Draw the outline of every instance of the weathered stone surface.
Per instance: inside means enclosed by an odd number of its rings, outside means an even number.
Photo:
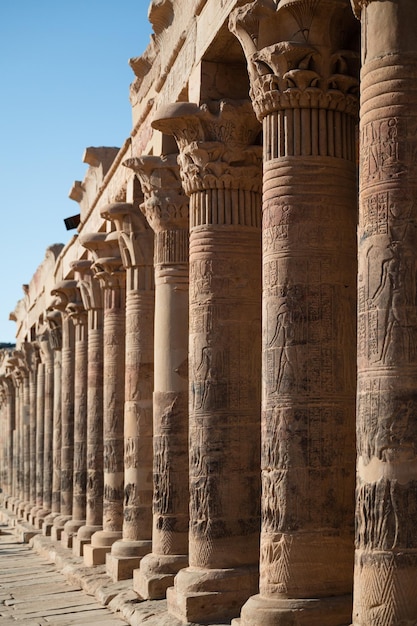
[[[236,616],[240,603],[251,593],[256,580],[259,533],[259,476],[257,470],[257,457],[259,453],[259,382],[257,378],[260,334],[260,147],[252,145],[260,130],[249,103],[223,101],[198,107],[190,103],[170,106],[163,110],[153,125],[163,132],[173,134],[180,149],[178,160],[184,189],[190,197],[190,281],[189,389],[190,493],[189,568],[180,571],[167,595],[169,610],[185,622]],[[236,580],[233,594],[229,591],[229,579],[232,575]],[[211,591],[216,588],[216,600]]]
[[[84,238],[83,245],[93,253],[94,258],[93,269],[96,279],[100,281],[103,292],[104,315],[103,330],[103,476],[104,483],[103,494],[103,530],[99,530],[92,535],[90,544],[84,545],[84,556],[86,564],[95,565],[105,562],[105,555],[110,551],[112,543],[122,536],[123,505],[123,419],[125,348],[125,308],[126,276],[120,256],[116,232],[103,236],[93,236]]]
[[[155,371],[153,393],[153,512],[152,553],[141,559],[140,570],[134,572],[134,589],[144,598],[159,599],[165,597],[166,589],[172,585],[176,573],[188,563],[188,321],[188,199],[182,189],[175,155],[169,155],[162,158],[149,156],[128,160],[124,163],[137,173],[141,183],[144,199],[141,208],[155,234],[155,329],[154,333]]]
[[[105,218],[116,226],[120,252],[126,273],[125,331],[125,352],[124,429],[124,500],[122,538],[112,545],[111,554],[106,556],[107,571],[115,581],[132,577],[133,572],[139,565],[141,558],[151,550],[151,513],[152,491],[151,475],[152,459],[152,420],[153,352],[154,290],[153,263],[153,237],[136,200],[135,204],[127,203],[117,203],[104,207],[102,213]]]
[[[414,157],[417,116],[417,100],[412,87],[417,68],[417,44],[413,34],[417,25],[417,9],[414,3],[404,1],[399,3],[388,2],[383,6],[376,2],[354,3],[362,22],[362,51],[363,63],[361,79],[359,254],[358,295],[358,360],[357,447],[356,546],[353,620],[354,626],[411,624],[417,621],[417,601],[415,591],[417,587],[417,530],[412,521],[417,505],[417,430],[415,420],[417,355],[416,351],[417,303],[415,295],[416,273],[416,209],[417,173]]]
[[[350,349],[354,341],[355,297],[356,293],[355,240],[356,196],[354,157],[354,134],[357,82],[355,67],[355,49],[345,49],[354,32],[353,20],[347,19],[349,5],[343,1],[280,3],[277,8],[256,2],[235,10],[229,23],[242,42],[248,61],[253,106],[264,128],[263,223],[263,290],[262,525],[260,553],[260,593],[242,608],[241,626],[291,623],[296,619],[298,624],[339,624],[348,622],[351,609],[351,588],[354,472],[355,354]],[[329,23],[345,23],[339,39]]]
[[[347,626],[377,626],[412,626],[417,621],[416,452],[415,414],[417,341],[415,170],[417,101],[415,96],[417,11],[415,0],[152,0],[148,12],[154,31],[145,52],[131,51],[133,129],[121,148],[88,147],[83,158],[88,167],[83,181],[75,181],[69,196],[80,205],[78,232],[65,246],[51,246],[10,317],[16,322],[17,346],[0,351],[0,476],[5,514],[21,540],[29,540],[85,591],[118,608],[129,623],[150,626],[231,622],[235,626]],[[66,624],[66,608],[59,614],[36,618]],[[9,585],[0,596],[12,608]],[[362,69],[360,74],[360,27],[362,31]]]

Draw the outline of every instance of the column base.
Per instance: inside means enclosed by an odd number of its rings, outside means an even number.
[[[50,514],[50,510],[48,509],[44,509],[42,508],[36,515],[33,521],[33,524],[36,529],[41,530],[43,526],[45,518]]]
[[[146,555],[141,561],[139,569],[133,571],[133,588],[143,599],[156,600],[165,598],[167,589],[173,586],[175,576],[180,570],[188,567],[188,555],[160,555],[152,553]]]
[[[102,526],[96,525],[97,526],[89,525],[84,525],[79,528],[76,536],[73,537],[73,554],[80,557],[84,556],[84,546],[91,543],[91,538],[93,534],[102,530]]]
[[[39,506],[33,506],[28,514],[28,516],[27,521],[34,526],[36,515],[41,511],[43,507]]]
[[[16,515],[18,515],[18,511],[20,506],[24,505],[24,502],[19,498],[15,498],[12,502],[11,511]]]
[[[352,617],[352,594],[348,595],[313,599],[281,599],[283,600],[265,598],[259,595],[252,596],[242,608],[240,619],[232,620],[232,626],[350,626]]]
[[[106,555],[106,572],[112,579],[115,582],[132,578],[134,570],[138,568],[143,557],[148,554],[152,548],[152,544],[151,540],[141,541],[122,540],[114,542],[111,548],[111,553]]]
[[[34,504],[29,502],[26,505],[23,512],[23,516],[25,520],[25,521],[29,521],[30,515],[31,509],[32,511]]]
[[[44,518],[44,522],[42,528],[42,534],[45,536],[51,536],[51,531],[55,520],[60,514],[56,512],[55,513],[51,513],[47,516]]]
[[[86,566],[92,566],[105,564],[106,560],[106,554],[110,552],[113,543],[122,538],[122,533],[118,531],[108,531],[100,530],[92,535],[91,539],[91,543],[84,546],[84,562]]]
[[[14,532],[15,534],[22,543],[28,543],[35,536],[41,534],[41,532],[39,529],[35,529],[31,524],[22,520],[18,520],[15,525]]]
[[[61,537],[61,543],[64,548],[72,549],[73,545],[73,539],[76,535],[80,527],[86,524],[85,520],[73,520],[71,519],[65,523],[63,531]]]
[[[71,519],[71,516],[67,515],[60,515],[55,518],[51,531],[51,539],[55,541],[60,541],[62,533],[63,532],[65,523]]]
[[[226,569],[209,569],[190,567],[179,571],[174,580],[174,587],[168,588],[167,593],[167,604],[169,612],[183,622],[209,623],[214,623],[218,620],[225,620],[234,618],[238,616],[242,606],[251,595],[258,589],[259,577],[258,566],[249,566],[240,568]]]
[[[22,501],[17,505],[16,509],[17,507],[16,513],[19,518],[24,518],[25,516],[26,510],[30,503],[27,501]]]

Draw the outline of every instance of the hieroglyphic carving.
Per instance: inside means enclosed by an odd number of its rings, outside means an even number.
[[[412,214],[413,208],[413,201],[406,192],[389,190],[370,195],[364,194],[361,202],[360,239],[365,251],[364,262],[361,266],[364,273],[360,273],[360,291],[359,326],[369,337],[367,354],[361,350],[361,355],[366,356],[369,362],[386,364],[399,360],[405,363],[414,363],[417,357],[417,320],[415,306],[417,302],[416,282],[417,278],[417,264],[413,257],[413,252],[416,242],[417,224]],[[375,271],[378,266],[380,271]],[[363,276],[367,277],[366,283]]]
[[[356,27],[347,2],[291,1],[270,4],[256,1],[237,8],[230,14],[229,27],[241,43],[247,59],[253,108],[259,120],[263,120],[264,161],[263,202],[263,349],[262,483],[262,520],[260,578],[260,597],[242,610],[242,625],[262,622],[265,608],[271,621],[294,620],[292,598],[348,594],[352,553],[340,547],[351,542],[353,533],[352,510],[354,480],[353,447],[355,376],[353,345],[355,334],[355,240],[342,234],[355,230],[354,127],[358,104],[358,52],[352,45]],[[307,577],[298,565],[317,562],[316,542],[330,542],[343,554],[336,567],[327,561]],[[347,189],[344,202],[329,188],[335,184]],[[334,615],[334,623],[350,619],[347,604],[344,615]],[[336,22],[352,35],[349,47]],[[335,591],[329,594],[330,578]]]
[[[61,504],[60,513],[66,515],[72,515],[72,500],[73,494],[72,483],[73,479],[74,435],[74,352],[75,343],[74,325],[68,314],[67,308],[70,303],[80,301],[77,292],[77,282],[73,279],[56,284],[52,292],[55,297],[53,307],[62,313],[62,369],[61,378],[62,382],[61,389],[62,396],[61,415]]]
[[[92,252],[94,259],[91,267],[103,290],[104,299],[103,324],[103,480],[103,532],[121,531],[123,514],[123,413],[124,391],[125,341],[125,298],[126,274],[120,255],[117,232],[89,236],[85,236],[82,241],[83,245]],[[94,372],[95,383],[101,387],[101,377],[98,372]],[[98,337],[95,333],[93,336],[97,342]],[[101,441],[96,439],[96,444],[100,445]]]
[[[153,370],[152,357],[154,281],[153,272],[153,234],[138,206],[136,197],[133,203],[113,203],[102,208],[101,215],[115,225],[118,245],[126,278],[125,307],[124,326],[124,333],[117,336],[109,327],[105,340],[109,364],[118,362],[124,369],[125,392],[123,396],[115,391],[108,399],[109,411],[113,416],[109,421],[109,436],[118,436],[117,455],[119,466],[107,471],[124,471],[124,504],[122,533],[125,540],[135,541],[149,540],[151,531],[151,497],[148,481],[142,478],[148,472],[151,476],[151,439]],[[138,554],[132,544],[132,557]],[[121,453],[123,447],[125,452],[124,460]],[[124,357],[122,365],[121,360],[122,351]],[[119,441],[123,434],[123,443]]]
[[[405,98],[401,86],[414,72],[416,46],[405,43],[415,29],[415,13],[406,9],[399,21],[400,29],[391,30],[392,37],[383,43],[383,55],[374,54],[380,44],[378,35],[398,8],[392,4],[386,14],[377,3],[363,14],[363,9],[371,2],[354,2],[355,7],[363,22],[363,56],[361,102],[360,165],[359,258],[357,449],[356,549],[353,624],[357,626],[415,623],[417,616],[417,606],[414,590],[417,583],[415,557],[417,542],[416,526],[410,522],[417,508],[416,471],[417,432],[414,418],[416,410],[415,387],[417,359],[417,270],[416,249],[417,221],[415,193],[417,171],[415,162],[417,121],[415,95],[410,90]]]
[[[206,569],[228,570],[242,562],[251,563],[257,559],[259,509],[259,482],[253,471],[259,449],[259,380],[250,378],[253,372],[253,359],[259,357],[260,324],[260,237],[260,170],[261,148],[254,144],[260,129],[249,103],[222,100],[201,105],[182,103],[166,107],[152,124],[163,132],[174,135],[180,151],[178,159],[183,186],[190,199],[190,333],[189,337],[190,411],[189,425],[190,463],[190,564],[201,569],[201,577],[206,576]],[[236,441],[236,429],[245,431],[245,453]],[[187,587],[175,590],[182,598],[188,595]],[[239,519],[231,512],[239,510]]]

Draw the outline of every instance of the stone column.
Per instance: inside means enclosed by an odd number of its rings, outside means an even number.
[[[52,446],[51,513],[45,517],[42,527],[42,533],[47,536],[50,536],[53,523],[55,519],[60,513],[61,462],[61,432],[62,428],[61,419],[61,414],[62,396],[61,392],[62,380],[62,361],[61,357],[62,343],[62,336],[61,327],[62,321],[60,311],[47,311],[47,318],[49,329],[49,336],[50,346],[53,351],[53,423]]]
[[[139,569],[134,572],[134,588],[142,598],[160,599],[165,597],[167,588],[172,586],[175,574],[188,565],[188,379],[188,329],[189,265],[188,198],[182,189],[176,155],[171,155],[164,157],[147,156],[127,160],[123,163],[136,172],[141,182],[144,200],[141,208],[155,234],[155,323],[154,340],[155,368],[153,402],[153,509],[152,552],[142,559]]]
[[[15,350],[9,357],[7,363],[7,368],[11,378],[13,385],[15,400],[15,422],[13,436],[13,452],[12,481],[12,496],[9,501],[10,507],[13,512],[17,514],[17,509],[23,501],[23,494],[21,491],[23,487],[22,480],[22,471],[20,451],[20,440],[21,426],[23,385],[22,384],[22,373],[19,367],[19,352]]]
[[[126,273],[126,349],[125,372],[124,435],[124,512],[122,539],[115,542],[106,558],[107,572],[115,581],[132,577],[134,569],[138,567],[142,557],[151,551],[152,521],[152,401],[154,366],[153,349],[154,307],[153,234],[137,204],[115,203],[105,206],[101,212],[102,216],[114,223],[118,233],[120,250]]]
[[[30,512],[29,520],[32,525],[36,527],[36,515],[43,510],[43,475],[44,453],[44,417],[45,395],[45,365],[40,359],[37,365],[36,380],[36,466],[36,473],[35,478],[36,492],[35,505]]]
[[[260,222],[261,147],[252,145],[261,130],[249,103],[220,101],[199,107],[195,104],[183,103],[169,106],[161,110],[153,126],[167,134],[173,134],[180,148],[179,162],[184,189],[190,197],[190,282],[189,393],[190,488],[189,567],[180,571],[175,578],[175,586],[167,591],[168,610],[183,621],[197,622],[224,619],[237,615],[241,605],[257,587],[260,487],[259,483],[260,411],[260,334],[261,303]]]
[[[24,437],[24,418],[25,414],[24,393],[24,383],[25,373],[24,356],[21,351],[15,350],[11,361],[14,370],[13,375],[15,384],[16,396],[16,433],[15,437],[16,455],[16,481],[15,500],[13,506],[14,512],[19,519],[22,515],[25,504],[25,478]]]
[[[104,306],[104,316],[103,339],[104,346],[103,363],[103,436],[104,460],[103,530],[95,532],[91,538],[91,544],[84,545],[84,561],[86,565],[96,565],[105,563],[105,556],[111,549],[112,544],[122,537],[123,511],[123,415],[124,393],[125,341],[125,308],[126,274],[120,257],[117,234],[112,232],[104,239],[100,236],[82,239],[82,244],[94,253],[95,259],[93,266],[96,278],[100,281],[103,290]]]
[[[415,86],[417,67],[417,4],[409,0],[379,2],[354,0],[353,5],[362,23],[362,60],[361,83],[359,251],[358,289],[358,365],[356,539],[353,624],[357,626],[397,626],[417,623],[417,419],[416,381],[417,377],[417,205],[415,201],[417,193],[417,96]]]
[[[257,1],[233,11],[230,26],[242,43],[248,62],[253,107],[264,129],[263,222],[262,516],[260,559],[260,591],[242,607],[241,626],[279,625],[338,626],[349,623],[352,599],[355,391],[356,214],[355,127],[357,112],[357,62],[355,25],[347,0],[282,0],[276,8]]]
[[[24,517],[29,521],[30,512],[35,505],[36,499],[36,411],[37,367],[39,359],[39,351],[34,345],[28,342],[24,348],[29,371],[29,501],[25,509]]]
[[[72,548],[73,538],[77,533],[79,528],[86,524],[86,491],[87,469],[87,452],[86,448],[87,432],[87,313],[83,306],[79,290],[77,285],[74,300],[69,302],[66,308],[66,312],[74,324],[74,356],[75,360],[74,371],[74,437],[73,470],[72,519],[66,522],[61,538],[61,542],[64,547]],[[79,275],[78,268],[82,268],[85,263],[89,264],[88,261],[79,260],[70,263],[78,286]]]
[[[44,428],[43,453],[43,496],[42,509],[38,511],[34,520],[34,524],[35,528],[42,528],[46,517],[50,514],[52,506],[52,486],[53,464],[52,450],[53,444],[53,408],[54,404],[53,394],[54,384],[53,380],[54,374],[53,351],[49,341],[49,331],[46,327],[39,335],[38,341],[40,350],[41,358],[44,365]]]
[[[73,483],[74,435],[74,380],[75,366],[74,349],[75,339],[73,323],[66,310],[69,303],[76,300],[76,293],[77,283],[73,280],[66,280],[57,284],[51,292],[56,297],[54,308],[60,311],[62,316],[61,383],[61,474],[60,497],[60,515],[55,518],[51,532],[52,539],[60,541],[65,523],[72,517]]]
[[[78,276],[78,283],[84,307],[87,312],[88,335],[87,360],[87,432],[86,436],[87,456],[86,513],[86,524],[79,528],[77,534],[73,541],[73,552],[78,556],[84,556],[84,545],[91,542],[91,536],[96,532],[102,529],[103,509],[103,313],[102,292],[99,281],[95,279],[91,266],[93,261],[87,260],[77,266]],[[96,236],[104,239],[106,234],[102,233]]]
[[[10,497],[12,492],[12,478],[13,456],[13,433],[15,421],[15,397],[12,380],[10,376],[5,375],[3,379],[3,385],[5,405],[4,417],[6,422],[5,427],[4,465],[5,473],[3,487],[6,497]]]

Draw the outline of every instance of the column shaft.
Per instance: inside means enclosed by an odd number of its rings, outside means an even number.
[[[416,394],[417,364],[417,230],[417,170],[416,163],[417,95],[415,79],[417,68],[417,7],[413,1],[401,0],[397,2],[353,2],[362,22],[361,122],[360,135],[360,181],[358,311],[357,491],[356,512],[356,546],[353,625],[358,626],[413,624],[417,622],[417,527],[415,521],[417,506],[417,407]]]
[[[103,315],[102,292],[99,282],[94,278],[91,259],[76,262],[75,267],[77,271],[78,284],[84,308],[87,312],[87,341],[86,370],[80,382],[84,385],[84,389],[86,405],[86,432],[81,435],[81,442],[84,436],[86,448],[86,461],[85,524],[78,528],[77,534],[73,542],[73,552],[78,556],[84,556],[84,546],[90,542],[93,534],[102,529],[103,509]]]
[[[45,389],[45,364],[39,361],[37,369],[37,390],[36,413],[36,508],[41,509],[43,505],[43,474],[44,452],[44,425]]]
[[[122,536],[123,512],[124,460],[124,428],[123,411],[124,399],[125,337],[126,275],[120,258],[116,232],[107,234],[101,233],[83,241],[83,245],[94,251],[95,260],[93,267],[96,278],[100,281],[103,291],[104,315],[103,330],[103,482],[104,480],[102,529],[91,535],[91,544],[84,545],[84,560],[87,565],[103,564],[113,543]]]
[[[134,572],[134,588],[142,598],[156,599],[165,598],[167,588],[172,586],[175,574],[188,564],[188,320],[188,249],[188,199],[182,190],[176,154],[162,157],[144,156],[126,162],[137,174],[141,183],[144,199],[141,209],[154,233],[155,303],[155,326],[153,346],[149,343],[148,347],[154,350],[155,367],[153,401],[153,509],[152,552],[141,559],[140,568]]]
[[[230,618],[238,613],[240,606],[256,588],[259,541],[259,494],[260,382],[258,375],[260,363],[260,193],[260,147],[251,145],[260,130],[249,103],[225,101],[201,107],[187,103],[168,106],[152,124],[163,132],[173,134],[180,148],[179,162],[185,191],[190,197],[189,399],[190,491],[189,566],[177,573],[174,586],[167,591],[168,609],[182,620],[195,622]]]
[[[102,215],[107,219],[115,222],[118,234],[120,251],[126,273],[126,340],[124,418],[124,516],[121,540],[114,543],[106,561],[107,571],[115,581],[132,577],[133,570],[138,567],[142,557],[151,551],[152,515],[152,423],[153,357],[154,295],[153,256],[153,234],[136,203],[116,203],[103,208]]]
[[[262,518],[259,595],[253,597],[242,607],[240,626],[274,626],[292,624],[311,626],[340,626],[350,620],[352,597],[355,389],[356,217],[357,205],[354,154],[356,102],[355,50],[348,49],[354,39],[355,27],[347,0],[326,0],[322,2],[282,2],[275,8],[256,2],[235,10],[230,25],[243,44],[248,61],[253,105],[259,119],[263,120],[264,164],[263,184],[262,427]]]
[[[72,321],[67,314],[63,314],[62,333],[62,415],[61,420],[62,428],[61,435],[62,439],[61,452],[61,515],[70,517],[72,513],[73,485],[74,437],[74,375],[75,371],[74,352],[74,326]]]

